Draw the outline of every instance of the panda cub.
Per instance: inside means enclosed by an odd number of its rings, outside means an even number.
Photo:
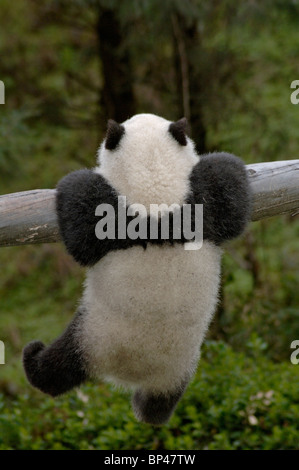
[[[88,268],[83,295],[75,316],[62,335],[47,347],[41,341],[33,341],[26,346],[23,353],[24,368],[29,382],[40,390],[53,396],[60,395],[88,380],[106,380],[132,390],[132,404],[136,419],[159,426],[169,419],[195,371],[200,355],[200,348],[216,307],[219,286],[222,243],[241,234],[250,218],[251,196],[245,166],[239,158],[227,153],[216,153],[198,156],[193,142],[186,134],[186,118],[171,122],[152,114],[138,114],[121,124],[109,120],[106,136],[98,151],[98,165],[92,170],[84,169],[70,173],[58,183],[56,205],[60,232],[67,250],[79,264]],[[183,233],[179,238],[170,228],[167,238],[159,232],[159,237],[152,237],[150,231],[144,236],[131,237],[120,228],[119,200],[125,201],[123,209],[142,205],[146,210],[146,227],[155,219],[161,229],[163,212],[152,215],[150,211],[152,205],[174,205],[181,207],[188,205],[192,208],[192,226],[194,230],[194,207],[199,204],[203,207],[202,245],[193,249]],[[114,208],[115,237],[98,237],[95,232],[99,219],[97,206]],[[125,218],[126,228],[133,220],[132,213],[128,211]]]

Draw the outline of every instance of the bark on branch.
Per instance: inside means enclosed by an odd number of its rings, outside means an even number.
[[[44,189],[16,193],[0,196],[0,246],[12,246],[29,244],[56,242],[60,240],[55,207],[55,189]],[[248,173],[254,196],[252,218],[255,221],[277,215],[286,214],[299,215],[299,160],[291,160],[289,161],[282,161],[247,165]]]

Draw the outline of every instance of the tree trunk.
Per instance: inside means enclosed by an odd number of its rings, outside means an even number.
[[[191,25],[187,24],[185,18],[177,13],[173,13],[172,18],[172,26],[174,42],[174,60],[177,79],[178,95],[179,100],[178,104],[179,114],[179,118],[184,116],[188,119],[190,136],[194,141],[196,145],[196,149],[199,154],[207,153],[206,137],[207,133],[206,127],[204,122],[203,111],[204,94],[208,88],[204,86],[200,72],[200,38],[195,21]],[[193,53],[196,47],[196,54]],[[196,56],[196,63],[193,61]]]
[[[106,9],[100,8],[97,25],[97,33],[102,70],[103,85],[100,103],[102,110],[102,116],[105,121],[110,118],[120,122],[124,121],[136,113],[136,108],[133,89],[133,76],[129,52],[125,44],[124,34],[118,19],[115,13],[112,9]]]

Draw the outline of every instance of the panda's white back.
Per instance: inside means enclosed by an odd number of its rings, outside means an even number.
[[[186,251],[183,244],[161,245],[148,244],[145,250],[138,245],[128,249],[111,251],[98,263],[88,270],[84,298],[88,313],[84,318],[82,333],[83,348],[89,357],[89,363],[93,365],[93,374],[129,387],[142,386],[156,391],[175,388],[192,373],[197,363],[201,344],[215,308],[219,283],[221,250],[212,243],[204,242],[200,250]],[[103,175],[119,194],[126,196],[128,204],[138,203],[144,205],[148,211],[151,204],[183,204],[189,192],[189,175],[199,159],[194,150],[193,142],[189,139],[187,145],[182,148],[169,134],[169,121],[156,116],[145,114],[138,115],[123,124],[126,130],[119,149],[109,153],[102,144],[99,153],[100,166],[94,170]]]
[[[200,250],[193,251],[185,251],[182,245],[163,246],[149,245],[145,251],[142,247],[133,247],[129,249],[111,252],[103,260],[88,271],[84,298],[84,302],[88,307],[88,314],[84,317],[83,334],[84,348],[93,366],[93,374],[109,378],[116,383],[133,387],[138,385],[155,390],[175,388],[184,378],[192,373],[198,359],[199,349],[215,307],[219,282],[221,249],[206,241]]]

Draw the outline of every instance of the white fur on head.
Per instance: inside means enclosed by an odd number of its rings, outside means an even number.
[[[189,176],[192,169],[199,159],[194,149],[194,143],[187,136],[187,146],[182,146],[176,141],[169,131],[170,121],[152,114],[138,114],[123,123],[125,131],[116,149],[112,150],[105,149],[105,142],[100,146],[98,154],[98,167],[94,170],[103,175],[114,188],[122,195],[126,196],[128,204],[143,204],[148,211],[150,204],[163,204],[171,205],[172,203],[183,204],[189,191]]]

